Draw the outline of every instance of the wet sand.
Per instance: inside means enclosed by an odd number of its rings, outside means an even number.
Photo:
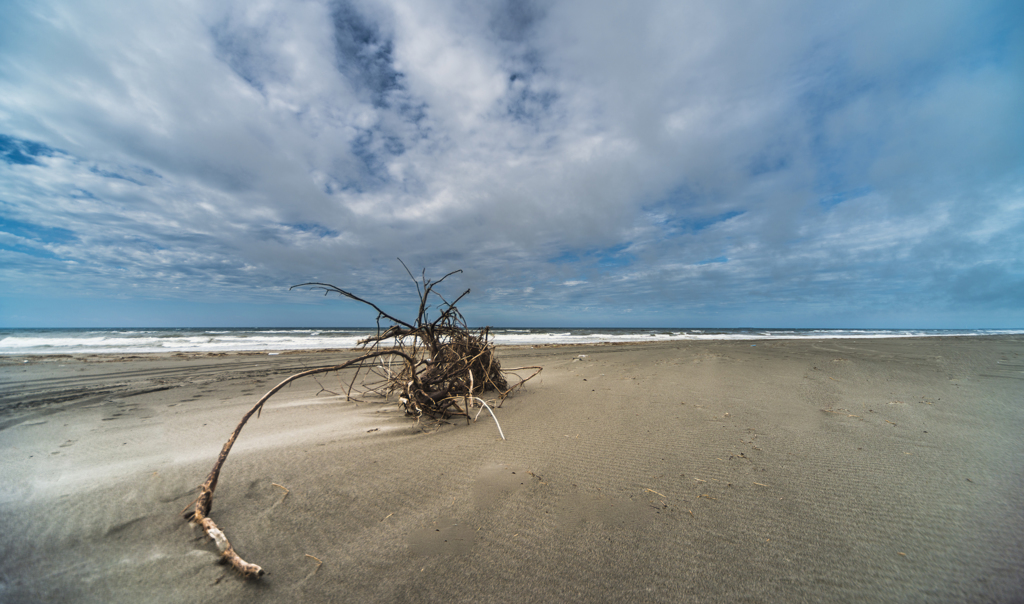
[[[1020,602],[1024,591],[1024,337],[1003,337],[669,343],[500,349],[505,366],[540,364],[545,371],[496,412],[507,439],[503,442],[486,411],[476,423],[415,424],[390,403],[345,401],[340,376],[304,380],[283,390],[245,427],[224,468],[210,513],[243,557],[270,572],[259,581],[244,581],[217,563],[216,547],[180,518],[238,420],[263,393],[291,373],[351,357],[351,351],[279,354],[0,357],[0,602],[513,602],[814,602]]]

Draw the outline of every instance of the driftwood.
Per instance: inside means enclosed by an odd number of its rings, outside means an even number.
[[[413,278],[419,295],[419,306],[416,318],[411,322],[405,322],[390,315],[375,305],[340,288],[326,283],[304,283],[293,287],[309,287],[340,295],[371,306],[378,312],[376,334],[359,343],[367,351],[353,359],[337,365],[315,368],[290,376],[266,393],[243,417],[225,444],[207,479],[199,488],[200,495],[182,511],[185,519],[202,527],[206,535],[215,541],[223,560],[246,578],[260,578],[265,572],[260,566],[244,561],[234,550],[224,533],[209,516],[213,495],[225,460],[243,427],[254,414],[259,416],[266,401],[288,384],[300,378],[355,368],[346,394],[350,399],[357,380],[362,375],[360,394],[372,393],[388,398],[397,395],[399,403],[408,416],[442,419],[454,416],[465,416],[468,424],[472,407],[486,408],[497,424],[497,419],[490,405],[477,395],[489,390],[497,392],[497,408],[510,395],[541,371],[540,367],[501,368],[486,328],[475,334],[469,331],[455,304],[469,293],[468,289],[450,304],[433,289],[448,277],[462,271],[454,271],[435,281]],[[428,317],[433,298],[440,300],[438,317],[430,321]],[[381,329],[381,319],[391,322],[390,326]],[[517,381],[510,385],[506,375],[514,376]],[[519,373],[529,371],[529,375],[522,377]],[[499,433],[505,438],[498,424]]]
[[[521,379],[511,387],[504,374],[525,370],[540,370],[535,367],[503,370],[488,339],[490,334],[486,328],[475,334],[470,331],[455,304],[470,293],[468,289],[449,304],[434,288],[449,277],[462,271],[453,271],[435,282],[423,276],[418,280],[411,274],[419,295],[419,304],[415,320],[408,322],[392,316],[374,304],[334,285],[323,283],[305,283],[295,286],[323,290],[325,294],[335,293],[370,306],[378,313],[376,334],[361,341],[361,345],[372,350],[400,350],[417,359],[412,368],[403,363],[396,373],[392,367],[382,365],[374,372],[379,378],[373,391],[388,396],[398,393],[401,405],[409,415],[447,418],[457,414],[469,417],[469,397],[491,389],[499,394],[499,404],[530,377]],[[428,315],[433,299],[440,301],[437,318],[430,320]],[[381,320],[391,323],[386,329],[381,328]]]

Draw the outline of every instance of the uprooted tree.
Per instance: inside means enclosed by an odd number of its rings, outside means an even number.
[[[400,407],[410,416],[420,421],[424,415],[439,420],[460,416],[475,420],[485,407],[493,417],[491,406],[479,395],[492,390],[497,396],[489,402],[499,408],[504,400],[541,371],[540,367],[501,368],[487,328],[473,334],[455,305],[469,293],[469,288],[450,303],[434,288],[447,278],[462,271],[454,271],[435,281],[426,278],[425,271],[418,280],[406,269],[416,286],[419,302],[416,317],[410,322],[396,318],[372,303],[336,286],[325,283],[302,283],[291,289],[307,287],[342,296],[370,306],[378,312],[376,333],[358,342],[365,352],[341,364],[310,369],[288,377],[264,395],[242,418],[223,447],[196,500],[182,512],[187,520],[202,527],[206,535],[215,541],[223,560],[247,578],[260,578],[265,572],[260,566],[244,561],[234,550],[224,533],[209,516],[214,491],[225,460],[244,425],[255,413],[258,417],[266,401],[291,382],[304,377],[355,369],[345,395],[350,398],[359,383],[357,395],[378,395],[388,400],[397,395]],[[439,314],[435,319],[429,317],[432,308]],[[476,416],[472,417],[473,408],[478,408]]]

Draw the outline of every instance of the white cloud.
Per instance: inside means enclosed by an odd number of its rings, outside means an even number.
[[[883,307],[902,291],[942,290],[953,305],[944,271],[960,270],[956,254],[935,254],[936,240],[998,270],[971,275],[1020,279],[1020,243],[1007,236],[1023,219],[1018,211],[1024,138],[1021,30],[1002,5],[867,2],[841,6],[801,2],[749,5],[646,1],[530,3],[390,0],[112,4],[56,1],[6,4],[0,16],[0,133],[63,151],[32,164],[0,162],[0,217],[44,229],[65,228],[75,236],[50,247],[60,258],[27,256],[24,244],[8,243],[7,286],[26,291],[29,271],[77,280],[84,291],[113,291],[127,281],[212,296],[336,275],[371,291],[402,272],[393,257],[438,271],[461,267],[482,304],[520,292],[553,309],[588,294],[607,307],[644,304],[679,308],[731,299],[827,301],[845,295],[846,287],[882,292],[861,302],[868,309]],[[977,244],[980,234],[1009,248],[998,254]],[[78,262],[69,278],[66,261]]]

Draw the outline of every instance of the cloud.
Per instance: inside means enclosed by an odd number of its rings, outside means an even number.
[[[754,5],[648,1],[630,3],[395,0],[132,3],[7,2],[0,14],[0,229],[4,288],[28,297],[42,283],[71,283],[82,296],[137,294],[207,300],[279,299],[294,281],[325,280],[388,296],[405,288],[396,256],[439,275],[456,267],[483,317],[508,317],[528,303],[543,317],[612,320],[626,306],[642,319],[680,325],[694,316],[827,318],[830,309],[877,318],[891,309],[978,318],[980,306],[1007,312],[1022,307],[1015,284],[1024,278],[1021,243],[1024,140],[1023,21],[1016,3],[859,3],[842,7],[801,1]],[[987,302],[960,292],[967,283]]]

